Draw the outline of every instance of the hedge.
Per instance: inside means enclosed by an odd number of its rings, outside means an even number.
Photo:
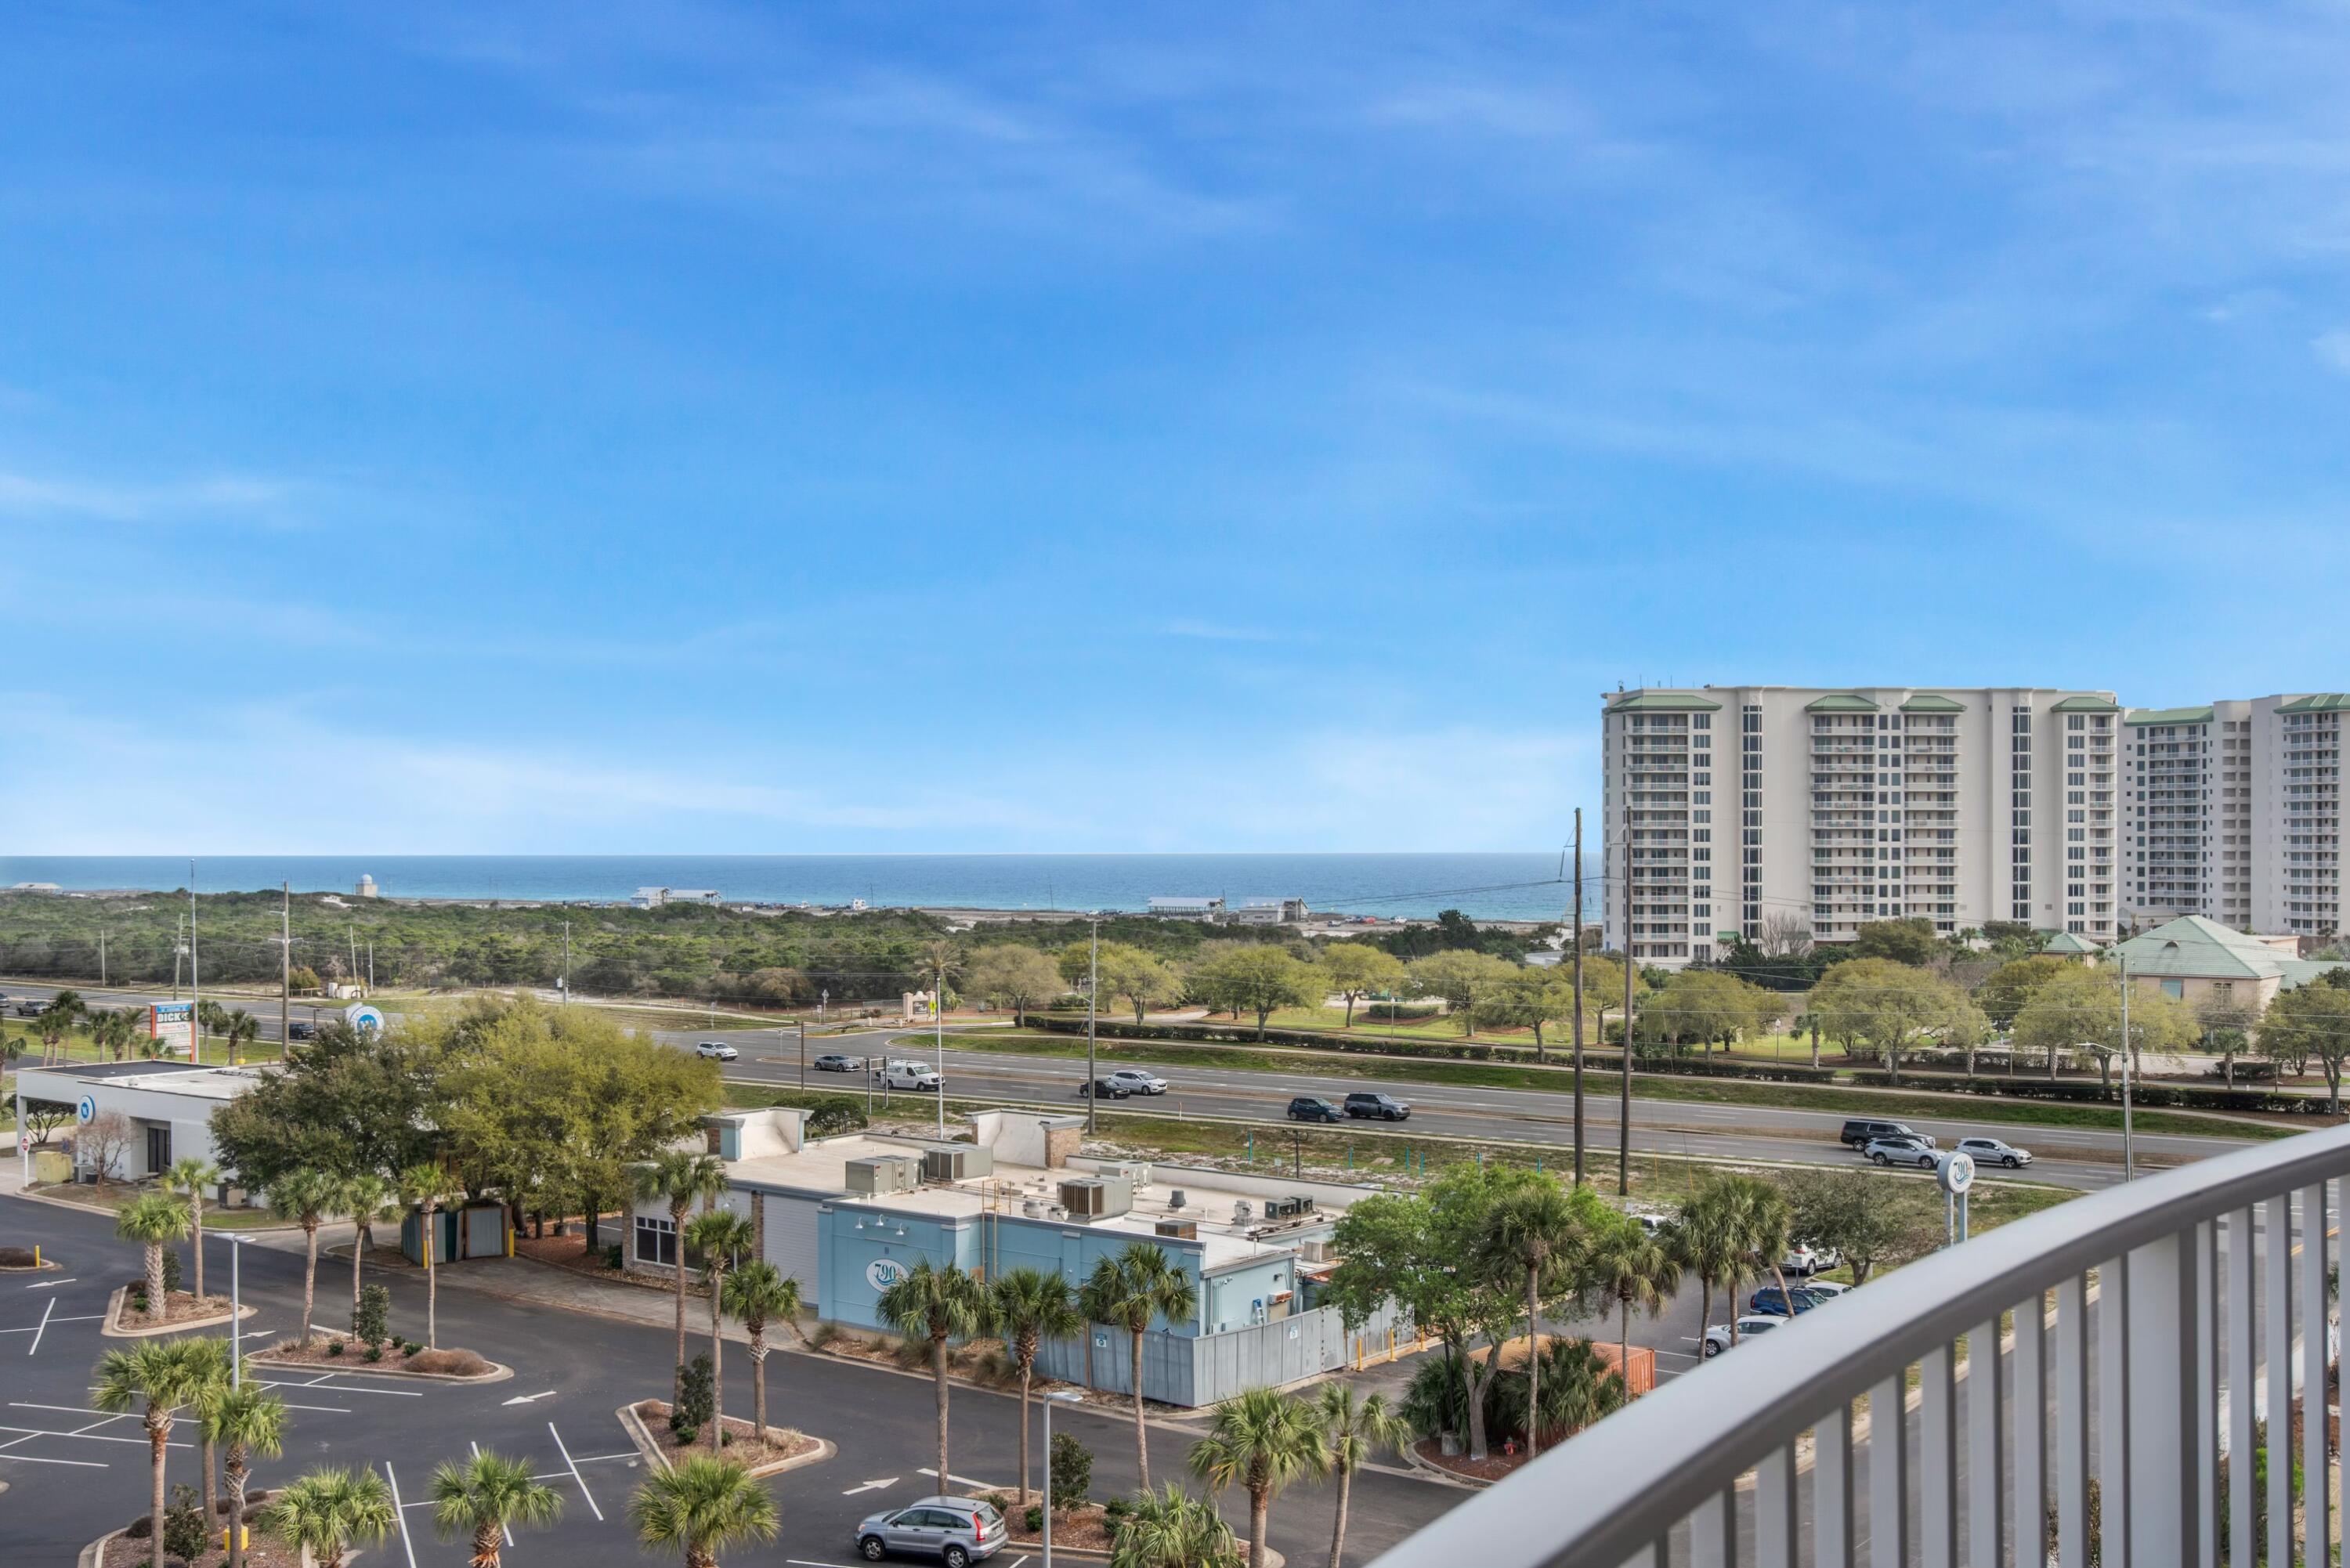
[[[2119,1103],[2119,1088],[2080,1078],[2015,1077],[1939,1079],[1929,1085],[1899,1081],[1879,1070],[1851,1072],[1846,1078],[1852,1085],[1905,1090],[1929,1087],[1947,1093],[2083,1103]],[[2187,1087],[2139,1080],[2132,1086],[2132,1104],[2141,1107],[2169,1107],[2232,1112],[2323,1116],[2330,1114],[2324,1097],[2248,1089],[2229,1090]]]

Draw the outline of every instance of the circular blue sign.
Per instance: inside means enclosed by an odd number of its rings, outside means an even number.
[[[77,1106],[78,1122],[86,1124],[91,1121],[97,1113],[97,1108],[93,1096],[87,1095],[80,1097]]]

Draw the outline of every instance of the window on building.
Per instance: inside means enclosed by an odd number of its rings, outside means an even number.
[[[635,1219],[634,1238],[634,1260],[640,1263],[674,1267],[677,1261],[677,1234],[674,1223],[666,1217],[639,1215]]]

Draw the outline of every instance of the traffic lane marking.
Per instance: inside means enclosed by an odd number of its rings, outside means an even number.
[[[598,1521],[602,1522],[605,1517],[564,1443],[555,1424],[550,1420],[547,1425],[567,1466]]]

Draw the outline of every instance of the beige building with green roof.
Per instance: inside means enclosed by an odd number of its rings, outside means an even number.
[[[2345,929],[2340,885],[2341,730],[2350,693],[2286,694],[2185,708],[2130,710],[2123,721],[2126,797],[2124,915],[2135,926],[2186,915],[2207,916],[2230,928],[2331,940]]]
[[[1923,916],[1944,934],[2009,919],[2107,943],[2117,932],[2120,708],[2110,692],[2039,689],[1709,687],[1620,691],[1603,696],[1606,848],[1605,940],[1641,961],[1672,969],[1719,948],[1721,932],[1761,940],[1773,919],[1799,921],[1819,942],[1849,942],[1864,922]]]

